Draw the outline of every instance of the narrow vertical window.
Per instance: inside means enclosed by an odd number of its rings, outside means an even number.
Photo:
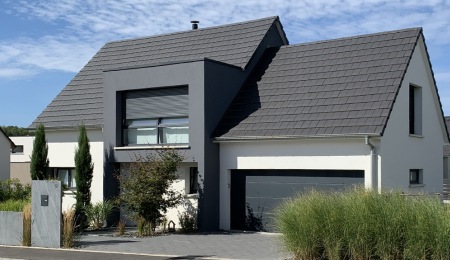
[[[189,188],[189,194],[194,194],[198,192],[198,168],[196,167],[191,167],[190,170],[190,175],[189,179],[190,183]]]
[[[417,86],[411,85],[409,87],[409,134],[418,135],[422,135],[422,88]]]

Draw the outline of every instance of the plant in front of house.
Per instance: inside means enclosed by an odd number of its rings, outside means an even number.
[[[76,200],[75,209],[76,213],[77,225],[79,229],[84,230],[88,226],[86,214],[84,211],[91,203],[91,191],[90,191],[93,174],[93,170],[94,166],[92,161],[92,157],[90,152],[90,148],[89,139],[87,135],[86,128],[83,124],[79,128],[78,146],[75,152],[75,164]]]
[[[196,225],[197,219],[195,214],[191,214],[188,212],[184,212],[180,214],[179,213],[178,217],[181,229],[181,232],[186,233],[191,233],[195,231],[196,229]]]
[[[98,229],[103,228],[103,227],[106,223],[106,221],[109,216],[112,212],[114,208],[114,207],[113,203],[107,200],[103,201],[105,202],[98,202],[94,204],[89,204],[84,210],[85,213],[87,218],[88,223],[92,229]]]
[[[438,198],[424,195],[420,196],[406,196],[399,192],[384,191],[380,193],[363,189],[355,189],[344,192],[319,192],[315,191],[307,192],[298,197],[285,203],[278,209],[277,222],[285,248],[292,253],[295,259],[440,259],[450,259],[450,213]]]
[[[10,211],[21,212],[26,204],[30,203],[31,195],[31,186],[28,184],[24,185],[20,183],[19,179],[6,179],[8,180],[0,181],[0,211]]]
[[[48,146],[45,134],[45,128],[43,124],[39,124],[37,128],[36,127],[35,138],[33,144],[33,148],[30,165],[30,172],[32,180],[43,180],[48,179],[48,170],[49,166],[48,151]]]
[[[24,206],[23,211],[23,227],[22,242],[22,246],[31,246],[31,204],[28,204]]]
[[[74,247],[76,242],[79,238],[79,234],[76,232],[77,228],[77,226],[76,213],[74,209],[70,209],[64,212],[63,213],[62,234],[62,243],[64,248],[72,248]]]
[[[179,204],[182,198],[181,193],[176,191],[171,188],[171,184],[178,179],[177,169],[183,158],[177,151],[169,149],[159,151],[155,154],[148,154],[145,156],[135,156],[134,162],[130,163],[127,174],[119,176],[121,185],[120,194],[118,198],[119,203],[124,206],[127,211],[133,214],[133,218],[137,222],[139,229],[139,235],[144,235],[148,233],[152,233],[155,229],[159,219],[164,216],[168,209]]]

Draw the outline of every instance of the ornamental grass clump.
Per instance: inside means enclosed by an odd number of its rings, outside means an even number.
[[[23,227],[22,242],[22,246],[31,246],[31,204],[28,204],[24,206],[23,211]]]
[[[392,192],[384,191],[380,193],[363,189],[353,189],[342,192],[320,192],[312,190],[303,194],[298,197],[287,202],[278,209],[277,218],[277,226],[283,235],[282,237],[285,248],[297,259],[450,259],[450,215],[448,211],[438,198],[424,195],[418,196],[406,196],[398,192]]]

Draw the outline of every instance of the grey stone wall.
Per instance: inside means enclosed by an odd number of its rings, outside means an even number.
[[[23,224],[23,212],[12,212],[0,211],[0,245],[12,245],[17,246],[22,244]]]
[[[33,246],[53,248],[60,248],[61,242],[61,205],[62,201],[61,190],[61,185],[60,181],[32,181],[32,232],[31,242]]]

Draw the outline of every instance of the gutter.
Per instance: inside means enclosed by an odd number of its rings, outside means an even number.
[[[378,181],[377,161],[377,157],[376,150],[375,146],[370,142],[370,136],[365,136],[365,144],[369,146],[370,148],[370,166],[369,168],[370,174],[367,175],[371,177],[371,185],[372,189],[374,189],[379,188]]]
[[[374,137],[380,137],[380,134],[372,133],[365,133],[361,134],[338,134],[316,135],[298,135],[288,136],[290,135],[282,136],[254,136],[222,137],[218,137],[212,138],[212,142],[216,143],[229,142],[250,142],[254,141],[275,140],[292,140],[299,139],[297,140],[304,139],[314,140],[323,139],[356,139]]]

